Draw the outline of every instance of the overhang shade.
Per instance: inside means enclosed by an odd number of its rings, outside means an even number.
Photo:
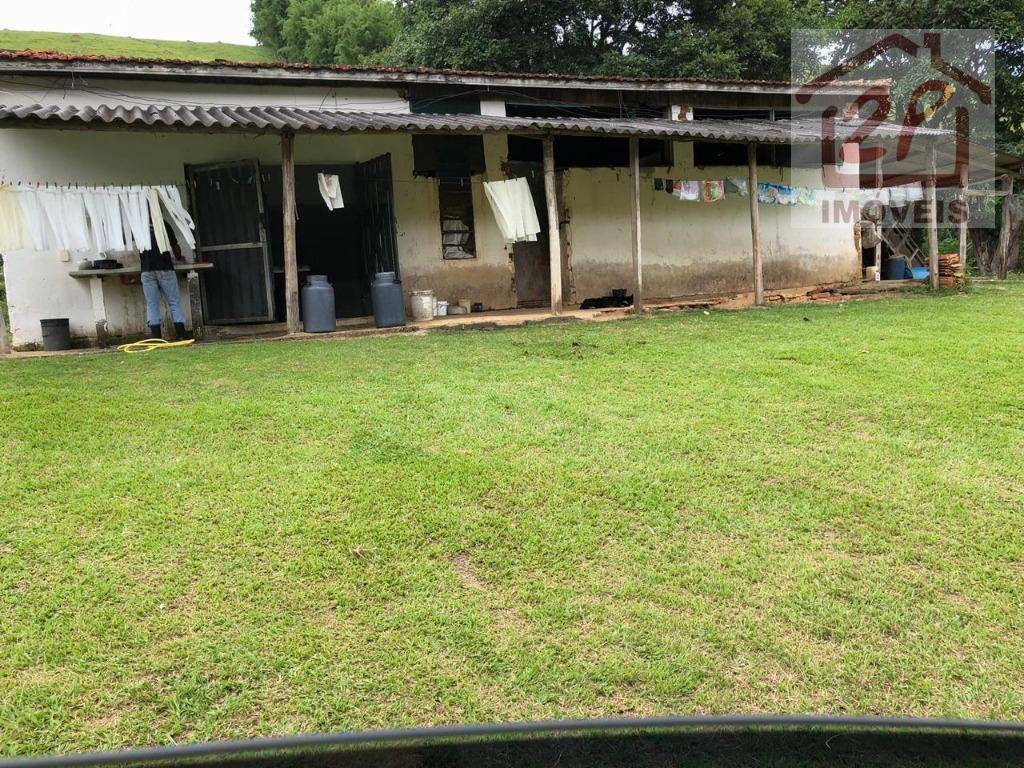
[[[821,141],[821,126],[818,120],[706,119],[691,121],[645,118],[593,118],[571,117],[540,118],[450,114],[417,114],[320,110],[284,107],[196,106],[111,106],[83,107],[33,104],[26,106],[0,106],[0,127],[15,127],[33,124],[80,126],[87,125],[179,130],[231,131],[249,133],[506,133],[526,135],[593,135],[770,144],[809,144]],[[890,139],[899,138],[901,128],[897,125],[879,125],[874,135]],[[918,128],[918,134],[947,135],[947,132]],[[856,126],[844,127],[841,131],[848,136]]]

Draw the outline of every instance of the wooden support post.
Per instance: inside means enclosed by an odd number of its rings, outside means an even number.
[[[939,264],[937,218],[938,219],[936,185],[936,149],[933,141],[929,146],[929,169],[927,177],[928,196],[928,216],[929,264],[930,284],[933,290],[939,289],[939,276],[938,272]]]
[[[204,321],[201,293],[200,280],[198,272],[193,269],[187,273],[186,280],[191,320],[192,336],[198,341],[203,339],[205,334]]]
[[[643,309],[642,250],[642,242],[640,204],[639,138],[631,137],[629,143],[630,154],[631,208],[631,247],[632,251],[634,311],[640,313]]]
[[[882,266],[882,223],[881,220],[875,225],[876,244],[874,250],[874,265],[876,273],[880,273]],[[880,158],[876,160],[875,171],[875,189],[881,190],[883,182],[882,160]],[[880,211],[884,217],[884,207],[879,206]]]
[[[749,143],[748,148],[748,196],[750,208],[750,217],[752,237],[752,248],[754,279],[754,296],[756,305],[764,305],[764,281],[763,268],[760,249],[760,237],[757,168],[757,147],[756,143]]]
[[[562,311],[562,273],[559,216],[555,183],[555,169],[553,139],[549,136],[543,139],[543,164],[546,205],[547,209],[550,270],[550,289],[551,311],[556,314]]]
[[[296,242],[296,202],[295,197],[294,134],[285,132],[281,137],[282,160],[284,256],[286,320],[288,334],[298,333],[300,320],[299,315],[299,293]]]
[[[959,180],[960,190],[959,198],[963,207],[961,220],[958,224],[958,256],[961,272],[966,275],[967,261],[968,220],[969,214],[969,199],[967,193],[969,179],[968,178],[968,168],[965,162],[960,171]]]
[[[1007,203],[1013,193],[1013,177],[1008,173],[1003,176],[1002,183],[1002,218],[1000,232],[992,265],[994,274],[1003,281],[1008,278],[1008,266],[1010,259],[1009,251],[1011,228],[1011,217],[1007,215]]]

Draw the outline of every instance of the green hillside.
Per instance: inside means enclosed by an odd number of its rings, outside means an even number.
[[[238,61],[272,61],[270,51],[260,47],[214,42],[173,41],[144,39],[94,34],[21,31],[2,29],[0,33],[0,49],[15,50],[37,50],[56,51],[74,54],[116,56],[157,59],[177,59],[193,61],[208,61],[218,59]]]

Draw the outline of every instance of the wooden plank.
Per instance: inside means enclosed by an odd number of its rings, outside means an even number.
[[[960,189],[959,199],[964,208],[962,220],[958,224],[958,256],[960,264],[960,268],[966,275],[967,259],[968,223],[968,200],[967,196],[968,180],[968,168],[966,162],[961,167],[959,179]]]
[[[550,293],[551,311],[556,314],[562,311],[562,280],[561,249],[558,204],[555,183],[555,172],[553,140],[549,135],[543,139],[543,162],[545,194],[548,220],[548,229],[550,272]]]
[[[756,305],[764,305],[764,283],[763,266],[761,257],[758,194],[757,167],[757,143],[749,143],[748,148],[748,197],[750,208],[750,218],[752,238],[752,251],[754,278],[754,296]]]
[[[933,141],[929,146],[929,170],[927,178],[928,212],[929,267],[930,283],[933,290],[937,290],[939,286],[939,253],[937,223],[936,167],[936,149]]]
[[[882,244],[881,231],[882,227],[881,222],[875,224],[875,228],[876,244],[874,250],[874,267],[877,273],[881,273],[882,263]],[[875,169],[875,188],[881,190],[883,183],[882,159],[880,158],[876,160]]]
[[[1006,201],[1008,197],[1004,197],[1002,221],[992,266],[997,277],[1004,280],[1008,278],[1007,267],[1009,259],[1009,247],[1011,224],[1011,219],[1006,214]],[[1013,178],[1007,174],[1002,181],[1002,192],[1004,196],[1012,195],[1013,187]]]
[[[630,155],[631,205],[631,242],[634,291],[634,312],[643,311],[642,249],[642,239],[640,209],[640,178],[639,155],[639,139],[634,137],[629,140]]]
[[[202,340],[205,335],[205,330],[199,274],[196,270],[190,270],[187,274],[187,288],[191,320],[192,336],[197,340]]]
[[[284,133],[281,140],[282,157],[284,257],[286,318],[286,325],[289,333],[296,333],[299,329],[299,292],[296,244],[296,208],[295,189],[294,134]]]

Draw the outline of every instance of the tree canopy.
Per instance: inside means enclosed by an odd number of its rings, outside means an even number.
[[[1024,0],[801,0],[517,0],[252,0],[253,36],[281,59],[326,64],[377,64],[490,70],[722,78],[787,79],[790,73],[790,31],[799,28],[903,28],[992,29],[996,40],[997,116],[1000,140],[1024,147]]]

